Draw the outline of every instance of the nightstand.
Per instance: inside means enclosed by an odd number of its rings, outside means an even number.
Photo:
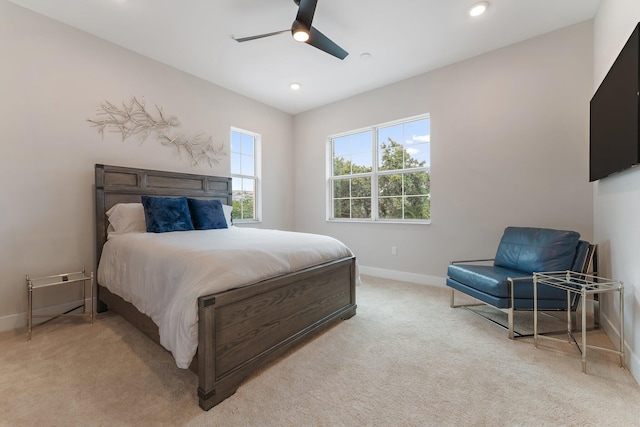
[[[27,298],[27,318],[28,338],[29,342],[31,339],[33,323],[33,318],[49,318],[45,323],[58,317],[63,316],[80,316],[90,318],[92,325],[94,320],[93,299],[94,276],[93,272],[86,274],[84,267],[81,271],[77,272],[59,274],[50,276],[36,278],[32,278],[26,275]],[[82,284],[82,304],[70,309],[63,313],[47,314],[43,314],[33,315],[33,291],[47,287],[62,286],[71,286],[75,284]],[[86,284],[87,280],[90,284],[90,298],[89,302],[90,308],[87,313],[86,300]],[[82,313],[70,313],[82,307]]]

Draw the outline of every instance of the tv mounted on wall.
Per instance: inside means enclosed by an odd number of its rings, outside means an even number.
[[[628,40],[591,100],[590,105],[590,181],[595,181],[634,166],[640,163],[640,108],[639,104],[640,88],[640,22]]]

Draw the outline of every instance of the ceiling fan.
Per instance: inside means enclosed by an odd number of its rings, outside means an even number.
[[[244,42],[280,34],[290,31],[295,40],[309,44],[321,50],[342,60],[349,54],[347,52],[311,25],[318,0],[293,0],[299,7],[297,15],[290,29],[241,38],[233,38],[238,42]]]

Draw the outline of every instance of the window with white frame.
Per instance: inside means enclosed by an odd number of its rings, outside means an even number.
[[[232,217],[234,221],[243,222],[255,222],[260,220],[259,179],[260,164],[259,163],[260,135],[255,133],[239,129],[232,128],[230,136],[230,153],[232,185],[232,196],[233,206]]]
[[[329,178],[328,183],[329,205],[328,220],[430,223],[431,218],[430,204],[430,115],[423,115],[329,137]]]

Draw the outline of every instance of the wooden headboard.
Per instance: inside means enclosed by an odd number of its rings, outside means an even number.
[[[170,197],[182,196],[205,199],[219,199],[223,204],[232,205],[232,182],[230,177],[222,177],[160,171],[96,164],[95,169],[96,237],[96,273],[103,246],[106,242],[108,223],[105,212],[118,203],[132,203],[141,202],[141,195],[148,195]]]

